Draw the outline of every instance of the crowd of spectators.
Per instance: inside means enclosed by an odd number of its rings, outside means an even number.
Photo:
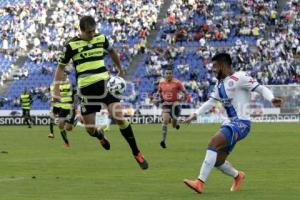
[[[75,36],[79,33],[79,18],[83,15],[91,15],[96,19],[98,32],[106,34],[111,44],[118,48],[121,60],[129,60],[140,51],[141,46],[145,45],[147,35],[155,27],[157,18],[162,1],[160,0],[120,0],[98,1],[86,1],[86,2],[75,0],[70,1],[60,1],[50,17],[50,20],[45,27],[39,37],[40,47],[47,47],[51,52],[60,50],[65,41]],[[127,67],[128,66],[128,62],[124,62]],[[42,59],[47,59],[46,55]]]
[[[267,33],[257,38],[256,47],[251,51],[243,51],[242,42],[236,44],[236,51],[232,51],[234,55],[239,55],[237,60],[238,62],[238,68],[248,71],[262,83],[265,84],[277,85],[282,84],[289,84],[300,83],[300,47],[299,43],[300,37],[300,2],[297,0],[288,0],[282,12],[279,16],[278,20],[275,20]]]
[[[221,1],[183,0],[174,0],[169,10],[163,26],[161,27],[162,33],[158,39],[159,43],[163,41],[167,41],[169,45],[164,48],[158,47],[146,50],[144,62],[140,67],[143,68],[144,75],[133,79],[147,82],[147,78],[154,86],[162,77],[164,68],[169,65],[173,66],[176,77],[183,81],[189,91],[198,95],[193,95],[194,99],[201,101],[205,101],[211,87],[216,81],[211,69],[212,65],[210,61],[212,56],[219,51],[226,51],[232,54],[234,70],[242,70],[246,71],[261,83],[270,85],[293,84],[300,84],[300,47],[299,43],[300,35],[300,3],[296,0],[289,0],[280,14],[277,13],[277,1]],[[210,45],[209,40],[218,40],[216,32],[223,30],[223,39],[227,39],[232,36],[251,35],[256,38],[254,45],[244,38],[237,37],[231,45],[221,47]],[[187,41],[195,41],[195,34],[199,42],[194,46],[188,46],[180,45],[182,40]],[[149,92],[149,96],[157,91],[155,87],[150,92],[147,86],[143,92]],[[198,66],[194,67],[192,62],[187,62],[191,56],[193,60],[198,62]],[[188,48],[197,53],[192,54],[188,53]],[[144,98],[142,103],[146,103],[150,98]],[[141,84],[136,84],[136,87],[142,88]],[[140,74],[139,70],[136,75]],[[258,30],[259,34],[255,34]],[[206,73],[198,73],[202,71]]]
[[[0,9],[0,32],[2,36],[0,46],[3,50],[14,49],[27,53],[29,59],[36,63],[51,62],[56,62],[59,53],[62,48],[64,42],[75,36],[79,33],[79,18],[83,15],[90,15],[94,17],[98,23],[98,32],[106,34],[113,45],[119,49],[120,57],[127,61],[123,63],[127,68],[129,61],[146,45],[146,38],[151,30],[155,28],[158,13],[163,0],[117,0],[99,1],[101,0],[83,1],[77,0],[59,1],[54,10],[50,12],[50,0],[29,1],[31,2],[20,2]],[[1,21],[1,16],[6,18]]]
[[[1,59],[0,68],[0,87],[4,85],[7,81],[9,81],[13,80],[12,72],[15,67],[14,63],[16,59],[14,56],[5,52],[4,53],[0,53],[0,61]]]
[[[166,17],[161,28],[161,33],[157,40],[167,41],[169,44],[173,44],[177,42],[206,41],[227,41],[227,40],[242,36],[252,36],[252,38],[257,38],[266,32],[266,26],[269,25],[275,24],[277,16],[277,8],[278,4],[276,0],[270,0],[266,1],[256,0],[243,1],[239,0],[182,0],[173,0]]]
[[[150,31],[155,28],[157,17],[160,7],[163,2],[162,0],[117,0],[99,1],[95,0],[89,1],[72,0],[64,1],[59,1],[52,11],[50,7],[51,0],[32,0],[30,1],[19,1],[0,8],[0,31],[1,35],[0,46],[1,50],[6,54],[13,51],[27,55],[28,61],[19,69],[12,73],[13,70],[1,71],[1,84],[4,84],[3,80],[10,80],[23,79],[28,77],[28,73],[35,74],[36,65],[41,67],[40,71],[42,75],[53,75],[53,67],[47,65],[48,62],[56,63],[60,51],[64,42],[79,33],[79,20],[82,15],[92,15],[98,23],[98,32],[106,34],[111,44],[117,48],[123,66],[127,68],[132,57],[139,53],[145,47],[147,37]],[[112,62],[106,59],[108,68],[113,70]]]
[[[22,2],[0,9],[0,28],[1,38],[0,47],[7,56],[10,49],[16,49],[27,54],[29,60],[40,65],[40,74],[53,76],[54,69],[46,63],[56,63],[58,55],[65,41],[79,33],[78,21],[81,15],[93,15],[98,23],[97,31],[107,35],[110,41],[117,49],[124,67],[127,68],[133,57],[140,53],[144,53],[144,59],[140,66],[143,70],[142,74],[138,72],[133,78],[134,89],[130,94],[132,103],[141,101],[140,96],[145,96],[144,101],[149,101],[155,92],[156,86],[165,68],[170,65],[174,67],[176,77],[182,80],[197,102],[205,101],[211,88],[216,81],[211,69],[211,57],[218,51],[227,51],[232,54],[235,70],[245,70],[263,84],[277,85],[282,84],[300,84],[300,46],[299,42],[300,30],[300,2],[296,0],[288,0],[282,12],[278,14],[278,2],[274,0],[250,0],[246,1],[238,0],[173,0],[160,27],[157,27],[157,17],[164,0],[112,0],[102,1],[98,0],[84,1],[77,0],[59,1],[54,10],[49,11],[50,5],[50,0],[36,0],[29,3]],[[1,72],[0,85],[6,79],[27,78],[30,74],[27,68],[23,68],[17,73],[11,75],[11,71]],[[156,28],[160,28],[156,42],[151,47],[146,47],[148,33]],[[150,82],[154,87],[146,87],[146,95],[141,94],[143,86],[142,81]],[[107,60],[107,68],[114,73],[114,68],[111,61]],[[166,42],[168,46],[160,47],[161,42]],[[221,46],[211,42],[223,42]],[[191,41],[193,45],[182,45]]]
[[[23,1],[19,1],[18,3],[13,4],[6,7],[0,8],[0,16],[4,18],[4,20],[0,20],[0,30],[2,37],[3,42],[2,43],[2,48],[6,49],[11,48],[19,48],[19,50],[26,52],[29,46],[32,42],[36,36],[36,33],[46,24],[47,12],[50,6],[49,0],[42,0],[36,1],[34,0],[29,3]]]

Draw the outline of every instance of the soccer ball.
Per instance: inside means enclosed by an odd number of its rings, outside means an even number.
[[[123,78],[116,76],[111,76],[107,83],[107,87],[109,92],[113,95],[118,96],[122,95],[124,93],[126,89],[126,82]]]

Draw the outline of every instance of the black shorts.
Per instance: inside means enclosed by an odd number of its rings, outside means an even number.
[[[74,123],[75,115],[75,110],[73,109],[64,109],[60,108],[59,111],[59,118],[65,118],[65,122],[70,123],[68,124],[72,124]]]
[[[170,102],[164,102],[162,107],[163,111],[163,113],[169,113],[171,117],[171,118],[176,119],[180,116],[181,109],[181,105],[175,105],[174,103]]]
[[[52,106],[52,112],[54,116],[58,116],[60,112],[60,108],[54,106],[53,108]]]
[[[30,109],[23,109],[22,112],[23,110],[22,116],[25,117],[30,117]]]
[[[81,100],[80,107],[81,105],[81,115],[86,115],[92,113],[99,112],[102,108],[107,108],[109,104],[117,102],[120,102],[120,99],[119,99],[111,94],[110,94],[106,88],[106,81],[103,80],[95,83],[86,87],[79,89],[78,94]]]

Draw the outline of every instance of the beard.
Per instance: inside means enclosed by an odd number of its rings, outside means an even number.
[[[217,71],[213,71],[213,72],[215,76],[218,80],[221,80],[223,76],[223,74],[221,70]]]
[[[221,70],[217,73],[217,79],[220,80],[223,78],[223,74]]]

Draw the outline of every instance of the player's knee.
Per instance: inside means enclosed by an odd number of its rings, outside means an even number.
[[[208,146],[209,148],[213,148],[214,149],[219,150],[218,147],[218,142],[216,138],[212,138],[209,143]]]
[[[64,129],[64,124],[60,123],[59,123],[58,127],[61,129]]]
[[[226,139],[224,139],[218,136],[214,136],[210,141],[208,145],[208,147],[211,147],[219,151],[220,150],[227,146],[227,142]]]
[[[169,119],[168,117],[167,117],[163,119],[163,122],[166,126],[168,124],[170,120]]]
[[[110,111],[110,113],[112,117],[116,122],[117,124],[118,122],[116,121],[124,121],[124,116],[122,111],[122,107],[118,106],[120,105],[115,105],[117,106],[111,108]]]
[[[119,120],[115,119],[115,121],[118,126],[122,126],[124,124],[124,120]]]
[[[118,125],[120,129],[125,129],[131,124],[126,120],[119,120],[119,122],[116,122]]]
[[[70,131],[72,131],[73,127],[69,125],[67,125],[66,127],[65,125],[65,130]]]

